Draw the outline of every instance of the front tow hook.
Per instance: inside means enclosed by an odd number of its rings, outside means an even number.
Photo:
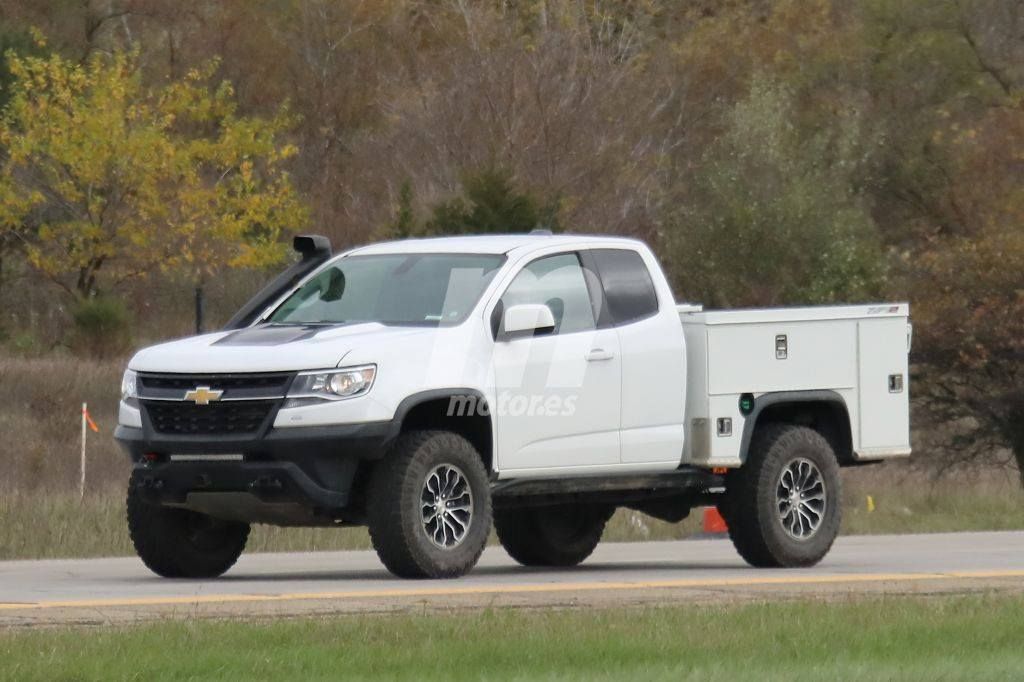
[[[283,484],[280,479],[267,476],[260,476],[250,483],[250,488],[254,490],[264,490],[279,491],[283,489]]]
[[[161,490],[165,484],[162,480],[151,477],[146,477],[139,481],[137,485],[138,488],[144,490]]]

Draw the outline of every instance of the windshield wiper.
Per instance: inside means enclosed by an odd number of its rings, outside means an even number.
[[[318,327],[333,326],[345,324],[348,321],[343,320],[339,321],[314,321],[292,322],[266,321],[259,326],[292,327]]]

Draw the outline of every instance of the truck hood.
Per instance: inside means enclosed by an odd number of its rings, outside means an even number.
[[[338,366],[351,350],[360,345],[372,347],[384,341],[391,341],[405,336],[412,337],[427,335],[437,330],[430,328],[392,327],[376,323],[357,323],[337,325],[267,325],[190,337],[145,348],[139,351],[129,363],[129,368],[138,371],[172,373],[218,373],[288,371],[332,368]]]

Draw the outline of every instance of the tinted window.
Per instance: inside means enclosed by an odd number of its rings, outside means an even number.
[[[500,309],[506,310],[510,306],[520,304],[546,304],[551,310],[555,320],[555,333],[567,333],[595,329],[595,319],[583,271],[578,258],[575,254],[559,254],[538,259],[525,266],[515,278],[502,297]]]
[[[658,302],[652,279],[647,267],[639,253],[630,250],[612,249],[596,249],[589,252],[592,257],[603,285],[606,307],[613,323],[617,325],[626,324],[655,314],[658,310]]]
[[[504,256],[467,254],[398,254],[394,255],[352,255],[332,262],[289,297],[269,318],[270,322],[288,324],[374,322],[397,325],[454,325],[464,320],[504,261]]]

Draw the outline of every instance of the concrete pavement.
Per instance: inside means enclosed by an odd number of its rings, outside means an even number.
[[[528,569],[516,565],[499,546],[487,548],[477,569],[462,579],[440,581],[407,581],[388,575],[371,551],[244,555],[230,572],[216,581],[165,580],[152,575],[136,558],[0,562],[0,626],[66,623],[106,623],[165,617],[275,617],[315,613],[380,612],[496,606],[542,607],[555,606],[602,606],[818,596],[838,599],[852,593],[920,593],[986,591],[1024,592],[1024,531],[891,536],[842,536],[822,564],[811,569],[769,570],[747,568],[726,539],[602,544],[584,565],[566,570]]]

